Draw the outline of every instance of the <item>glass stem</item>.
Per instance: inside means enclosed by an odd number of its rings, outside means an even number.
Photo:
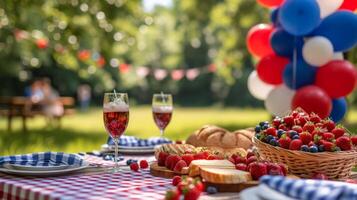
[[[119,168],[118,159],[118,138],[114,138],[113,141],[114,139],[115,147],[115,152],[114,159],[115,165],[115,169],[118,169]]]
[[[164,134],[164,129],[160,129],[160,137],[163,138]]]

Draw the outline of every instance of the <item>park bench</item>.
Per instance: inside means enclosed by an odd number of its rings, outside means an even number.
[[[33,103],[30,98],[26,97],[17,96],[15,97],[0,97],[0,116],[3,116],[7,118],[7,130],[10,131],[12,130],[12,124],[13,118],[18,117],[22,118],[22,127],[23,131],[27,131],[27,125],[26,123],[28,118],[30,118],[41,115],[44,116],[46,115],[42,109],[35,109],[41,106],[41,104]],[[63,104],[64,108],[63,115],[56,117],[58,127],[60,127],[61,118],[66,115],[70,115],[75,113],[75,108],[74,110],[75,102],[74,98],[70,97],[59,97],[59,101]]]

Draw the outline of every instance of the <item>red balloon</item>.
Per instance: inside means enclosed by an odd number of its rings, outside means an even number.
[[[263,5],[261,6],[270,7],[276,7],[281,5],[284,1],[285,0],[257,0],[259,4]]]
[[[283,72],[285,68],[285,66],[289,63],[289,59],[272,54],[272,55],[265,56],[265,57],[261,59],[257,65],[257,72],[260,79],[265,82],[269,84],[278,85],[282,83],[283,81],[282,76],[283,78]]]
[[[342,4],[339,9],[340,10],[346,10],[355,11],[357,8],[357,1],[355,0],[344,0]]]
[[[315,85],[319,86],[321,88],[332,98],[338,98],[343,97],[351,93],[355,87],[357,82],[357,72],[354,66],[350,62],[343,60],[334,60],[319,68],[316,75]]]
[[[259,57],[263,57],[271,54],[274,53],[274,52],[270,44],[270,36],[273,31],[273,26],[266,24],[258,24],[251,28],[248,33],[247,37],[247,41],[246,41],[249,52],[255,56]]]
[[[301,108],[307,112],[310,113],[314,112],[314,113],[318,114],[321,118],[325,118],[329,116],[332,109],[332,102],[330,98],[325,91],[318,87],[313,85],[309,85],[299,89],[295,94],[292,101],[292,109]]]

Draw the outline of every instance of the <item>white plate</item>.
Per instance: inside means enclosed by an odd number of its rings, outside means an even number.
[[[3,166],[5,167],[3,168],[19,170],[25,171],[23,170],[30,171],[50,171],[66,169],[70,167],[70,165],[66,165],[52,166],[31,166],[27,165],[13,164],[7,164]]]
[[[14,175],[27,176],[48,176],[61,175],[82,170],[86,168],[90,167],[88,163],[84,161],[82,166],[72,166],[68,168],[64,169],[54,170],[41,171],[37,171],[21,170],[13,168],[6,168],[2,167],[0,168],[0,172],[1,172]]]

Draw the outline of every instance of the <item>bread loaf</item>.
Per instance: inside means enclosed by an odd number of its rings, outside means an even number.
[[[200,174],[200,169],[203,167],[209,167],[222,168],[231,169],[235,169],[235,168],[234,164],[227,160],[193,160],[190,165],[189,168],[189,176],[193,177],[195,176],[199,176]]]
[[[236,184],[251,181],[252,179],[250,173],[244,171],[233,169],[212,168],[210,167],[202,167],[200,170],[200,174],[202,178],[203,179],[208,182],[222,184]]]

